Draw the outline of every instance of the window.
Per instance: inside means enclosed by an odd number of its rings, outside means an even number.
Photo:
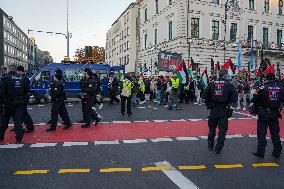
[[[129,35],[129,27],[127,27],[127,33],[126,31],[128,37]]]
[[[154,45],[157,45],[157,37],[158,31],[159,30],[155,29],[154,38]]]
[[[232,41],[236,41],[237,35],[237,24],[236,23],[232,23],[231,25],[230,32],[230,40]]]
[[[147,10],[147,7],[144,12],[144,21],[145,23],[148,19],[147,14],[148,11]]]
[[[191,18],[191,37],[194,38],[199,38],[199,18]]]
[[[172,22],[171,20],[168,24],[169,30],[169,40],[172,40]]]
[[[278,8],[279,8],[278,14],[281,15],[283,14],[283,0],[279,0],[278,4]]]
[[[156,14],[160,13],[159,12],[159,0],[155,0],[156,4]]]
[[[129,22],[129,11],[127,14],[127,22]]]
[[[212,0],[212,3],[220,5],[219,4],[219,0]]]
[[[129,63],[129,55],[127,55],[127,66]]]
[[[144,47],[146,50],[147,46],[147,34],[145,34],[144,37]]]
[[[249,0],[249,10],[254,10],[254,0]]]
[[[277,30],[277,45],[280,49],[282,46],[282,38],[283,34],[282,30]]]
[[[219,21],[217,21],[213,20],[212,23],[212,39],[214,40],[218,40],[219,38]]]
[[[79,69],[68,69],[64,70],[64,78],[66,82],[78,82],[84,77],[83,72]]]
[[[250,41],[254,39],[254,27],[250,25],[248,25],[248,39],[246,39]]]
[[[172,0],[167,1],[169,2],[169,5],[172,5]]]
[[[129,50],[129,41],[127,41],[127,50]]]
[[[264,11],[265,13],[269,13],[269,0],[264,0]]]
[[[268,28],[263,28],[263,44],[266,46],[268,46],[269,41],[268,38]]]

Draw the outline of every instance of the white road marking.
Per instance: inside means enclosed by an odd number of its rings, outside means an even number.
[[[96,141],[94,142],[96,146],[97,145],[108,145],[119,144],[119,141],[117,140],[113,141]]]
[[[90,143],[87,142],[64,142],[63,146],[86,146]]]
[[[141,143],[145,143],[148,141],[145,139],[135,139],[133,140],[124,140],[122,141],[126,144],[132,144]]]
[[[251,134],[247,135],[251,138],[257,138],[257,135],[249,135]]]
[[[113,123],[132,123],[129,121],[113,121]]]
[[[253,118],[249,117],[251,118],[238,118],[238,120],[251,120]]]
[[[195,137],[177,137],[176,139],[180,141],[195,141],[200,139],[196,137]]]
[[[154,139],[149,139],[153,142],[169,142],[174,141],[170,138],[158,138]]]
[[[148,120],[144,120],[146,121],[134,121],[134,123],[146,123],[150,121]]]
[[[57,143],[38,143],[30,145],[30,147],[38,148],[47,147],[53,147],[57,145]]]
[[[153,122],[167,122],[169,120],[153,120]]]
[[[174,183],[181,189],[199,189],[196,185],[187,178],[184,176],[178,171],[173,167],[171,165],[171,164],[166,161],[162,162],[158,162],[154,164],[157,166],[169,166],[173,168],[171,169],[173,170],[162,170],[163,173]]]
[[[5,149],[15,149],[20,148],[24,146],[24,144],[9,144],[5,145],[0,145],[0,148]]]
[[[176,122],[182,122],[187,121],[185,119],[181,119],[179,120],[171,120],[169,121]]]
[[[236,135],[227,135],[226,138],[239,138],[243,137],[243,136],[239,134],[234,134]]]
[[[105,124],[110,124],[110,122],[100,122],[98,123]]]
[[[199,136],[199,138],[204,139],[208,139],[208,136]]]
[[[246,113],[238,112],[233,112],[237,114],[253,117],[252,116],[252,115]]]
[[[68,107],[72,107],[75,106],[71,104],[69,105],[68,103]]]
[[[194,122],[198,121],[202,121],[202,119],[188,119],[188,121],[193,121]]]
[[[283,142],[284,142],[284,138],[279,139]]]
[[[146,107],[136,107],[139,109],[146,109]]]
[[[44,107],[46,105],[43,105],[39,104],[38,107]]]
[[[34,108],[28,108],[28,110],[32,110]]]

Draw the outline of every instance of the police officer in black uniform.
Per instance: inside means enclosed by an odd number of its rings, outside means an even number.
[[[101,119],[98,116],[97,112],[96,112],[92,109],[94,106],[96,101],[96,97],[98,93],[100,90],[100,85],[99,81],[96,76],[96,73],[94,79],[94,75],[90,69],[86,68],[84,70],[84,74],[85,78],[84,82],[81,82],[81,90],[83,94],[82,97],[82,106],[83,118],[83,122],[86,123],[82,125],[81,128],[87,128],[91,126],[92,119],[95,120],[95,126],[98,124]]]
[[[50,93],[52,104],[51,115],[51,119],[50,128],[45,130],[48,132],[55,131],[57,126],[58,116],[60,114],[65,124],[64,129],[68,129],[72,126],[65,104],[66,94],[64,88],[64,86],[62,80],[62,70],[56,68],[54,76],[54,80],[51,85]]]
[[[110,104],[113,104],[113,100],[114,101],[117,103],[121,102],[120,101],[117,97],[118,88],[119,86],[119,82],[117,78],[115,77],[113,72],[112,71],[109,75],[109,80],[108,84],[110,99],[111,97]]]
[[[15,127],[16,139],[16,143],[21,143],[24,135],[24,130],[22,125],[23,121],[24,108],[25,106],[26,101],[26,97],[28,94],[30,87],[29,83],[24,78],[22,75],[16,73],[16,66],[12,65],[10,65],[7,70],[8,74],[4,76],[1,80],[2,82],[0,90],[0,94],[3,94],[5,101],[5,110],[1,126],[0,127],[0,140],[4,140],[4,135],[9,123],[10,117],[13,117]]]
[[[272,154],[275,158],[279,158],[281,153],[282,149],[279,133],[280,131],[279,122],[279,118],[281,118],[281,105],[284,101],[284,91],[283,87],[276,83],[275,79],[275,75],[273,73],[269,73],[266,77],[266,82],[261,86],[259,88],[257,95],[255,95],[252,101],[256,106],[256,110],[258,114],[257,129],[257,136],[258,142],[257,151],[252,154],[259,157],[264,158],[265,150],[267,143],[266,139],[267,129],[269,127],[273,145],[274,149]]]
[[[227,70],[221,70],[219,74],[219,79],[209,84],[205,90],[203,94],[203,98],[205,99],[205,103],[208,109],[210,109],[210,113],[208,123],[209,128],[208,141],[208,148],[212,151],[214,147],[214,141],[216,133],[217,126],[219,130],[218,136],[217,143],[215,147],[215,153],[220,154],[224,145],[225,138],[228,127],[228,118],[231,117],[232,112],[230,108],[233,103],[237,102],[237,92],[235,88],[227,79],[228,74]]]

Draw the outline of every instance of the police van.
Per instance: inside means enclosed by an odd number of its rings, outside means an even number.
[[[51,83],[54,79],[54,73],[56,69],[61,69],[63,72],[63,79],[65,86],[65,90],[68,98],[79,98],[81,90],[80,87],[80,81],[83,77],[83,69],[88,68],[98,75],[101,81],[101,85],[102,95],[104,97],[108,96],[108,74],[112,71],[119,80],[123,76],[125,72],[125,66],[116,66],[112,67],[107,64],[103,63],[95,64],[79,64],[71,62],[65,62],[63,63],[52,63],[47,65],[41,69],[36,73],[30,79],[31,88],[29,98],[29,103],[32,104],[39,103],[43,99],[47,104],[48,100],[46,97]]]

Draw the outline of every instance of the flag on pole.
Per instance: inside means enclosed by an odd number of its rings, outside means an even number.
[[[251,69],[249,70],[253,71],[254,69],[254,60],[255,62],[254,57],[254,50],[253,41],[251,41],[251,45],[250,58],[250,67]]]
[[[188,75],[186,67],[184,60],[183,63],[180,64],[176,70],[177,73],[176,73],[178,77],[182,84],[185,84],[187,81]]]
[[[273,63],[271,66],[266,69],[263,73],[264,74],[274,73],[275,72],[275,68]]]
[[[238,64],[237,65],[239,71],[242,67],[241,56],[241,45],[239,40],[238,45]]]
[[[223,68],[227,70],[228,70],[228,72],[229,78],[234,75],[234,68],[235,70],[234,65],[231,60],[232,59],[228,59],[224,65],[221,67]]]
[[[207,67],[203,72],[201,78],[201,82],[204,87],[206,87],[208,83],[208,78],[207,71]]]

